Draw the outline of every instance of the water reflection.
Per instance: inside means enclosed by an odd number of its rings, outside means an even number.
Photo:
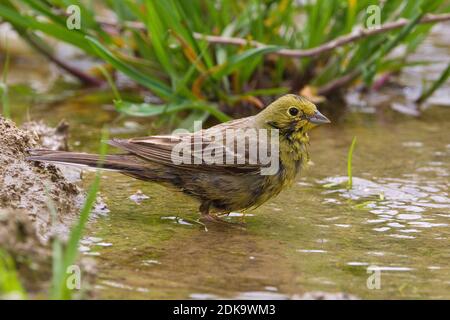
[[[421,232],[420,228],[435,228],[448,226],[447,219],[440,214],[433,214],[429,209],[440,209],[448,211],[450,207],[450,200],[447,193],[448,185],[439,180],[431,180],[416,173],[414,179],[394,178],[374,178],[370,180],[357,177],[353,177],[353,185],[351,189],[346,189],[347,177],[339,176],[326,178],[317,182],[327,189],[321,193],[327,196],[323,202],[329,205],[340,205],[344,199],[350,199],[354,205],[361,209],[365,209],[378,217],[368,216],[366,222],[375,226],[371,230],[382,233],[389,231],[396,234],[390,234],[391,237],[406,239],[415,239],[416,237],[412,235],[399,234],[396,232],[407,233],[417,233]],[[448,173],[443,162],[434,162],[435,168],[440,168],[439,177],[446,177]],[[417,172],[429,172],[433,170],[419,170]]]

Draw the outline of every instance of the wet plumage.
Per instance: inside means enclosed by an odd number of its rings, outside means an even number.
[[[234,120],[192,133],[188,133],[128,139],[113,139],[108,143],[126,152],[118,155],[108,155],[102,164],[103,168],[113,170],[138,179],[155,182],[180,190],[200,201],[200,211],[204,217],[212,218],[211,213],[227,213],[257,207],[276,195],[284,188],[291,184],[308,158],[309,130],[317,124],[330,122],[317,109],[315,105],[302,97],[294,95],[285,95],[275,101],[255,116]],[[260,172],[269,165],[253,155],[251,147],[267,136],[259,134],[245,138],[241,133],[265,128],[269,135],[274,129],[279,131],[279,140],[272,142],[278,144],[278,157],[277,170],[267,176]],[[31,150],[29,160],[57,163],[82,165],[92,167],[97,166],[99,156],[83,153],[59,152],[48,150]],[[201,152],[189,154],[189,161],[180,162],[181,158],[180,153],[174,152],[174,148],[178,148],[182,142],[184,146]],[[236,159],[231,162],[218,161],[210,163],[201,158],[206,153],[217,157]],[[226,139],[226,132],[241,132],[231,141]],[[235,147],[240,143],[245,146],[241,149]],[[237,158],[246,160],[238,163]]]

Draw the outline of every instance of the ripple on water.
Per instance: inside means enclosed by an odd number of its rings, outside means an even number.
[[[148,197],[150,196],[145,195],[141,190],[137,190],[137,192],[129,197],[129,199],[139,205],[144,201],[150,198]]]
[[[402,239],[414,239],[417,237],[411,236],[400,234],[390,234],[389,237],[397,238]]]
[[[161,217],[161,220],[167,220],[171,221],[175,224],[191,226],[193,225],[193,223],[186,221],[186,220],[176,216],[165,216]]]
[[[404,230],[399,230],[399,232],[406,233],[415,233],[420,232],[419,230],[415,229],[402,229]]]
[[[134,291],[143,293],[147,293],[151,291],[150,290],[146,288],[140,287],[135,287],[125,284],[114,281],[108,280],[104,280],[100,283],[105,286],[130,291]]]
[[[430,270],[439,270],[442,268],[438,266],[428,266],[427,268]]]
[[[142,263],[142,265],[149,266],[157,265],[161,264],[158,260],[146,259],[148,260],[143,260]]]
[[[288,295],[279,293],[278,292],[260,291],[250,291],[248,292],[243,292],[238,294],[234,299],[241,300],[286,300],[291,298]]]
[[[377,217],[367,217],[366,222],[370,224],[377,224],[372,230],[376,232],[387,233],[390,237],[406,239],[414,239],[415,237],[406,233],[419,233],[426,228],[448,227],[447,221],[429,221],[444,218],[441,212],[432,212],[437,209],[450,209],[450,199],[447,193],[446,184],[436,179],[423,178],[417,174],[405,175],[408,178],[374,178],[370,180],[357,177],[353,177],[353,187],[349,190],[345,187],[348,178],[340,176],[327,178],[317,182],[327,189],[322,193],[328,195],[323,202],[329,204],[339,204],[339,198],[350,199],[358,203],[356,208],[365,208]],[[437,168],[446,171],[441,166],[442,162],[435,161],[431,163],[433,170]],[[346,226],[336,224],[334,226]],[[403,233],[398,235],[397,231]]]
[[[440,223],[432,223],[424,221],[412,221],[414,222],[409,222],[409,224],[420,228],[425,228],[440,227],[444,227],[448,226],[448,224]]]
[[[405,147],[414,148],[419,148],[423,147],[423,143],[418,141],[406,141],[408,142],[404,142],[401,144]]]
[[[273,286],[266,286],[263,288],[267,291],[276,292],[278,291],[278,288]]]
[[[352,261],[351,262],[347,262],[347,265],[352,266],[366,266],[370,264],[366,262],[362,262]]]
[[[402,228],[405,226],[401,224],[396,222],[392,222],[387,224],[389,227],[396,228]]]
[[[385,252],[377,251],[370,251],[372,252],[367,252],[368,255],[373,256],[385,256]]]
[[[390,266],[375,266],[373,265],[368,268],[371,271],[397,271],[402,272],[411,271],[415,269],[408,267]]]
[[[92,247],[96,246],[99,247],[109,247],[113,245],[113,244],[108,242],[104,242],[102,238],[94,237],[90,236],[92,237],[86,237],[81,240],[80,243],[78,250],[85,255],[96,256],[100,255],[100,252],[91,251]]]
[[[373,224],[376,223],[382,223],[387,221],[387,219],[371,219],[367,220],[367,223]]]
[[[112,246],[112,243],[106,242],[99,242],[94,244],[97,246],[106,247],[108,247]]]
[[[206,293],[193,293],[189,295],[190,298],[196,300],[215,300],[220,299],[220,297],[214,294]]]
[[[387,231],[391,229],[390,227],[381,227],[377,228],[373,228],[373,230],[379,232],[383,232]]]
[[[402,220],[418,220],[422,218],[422,216],[417,214],[400,214],[396,216],[397,219]]]
[[[317,291],[307,292],[303,294],[296,294],[292,295],[282,294],[275,291],[271,288],[278,289],[274,287],[265,287],[266,291],[251,291],[238,293],[233,299],[244,300],[286,300],[290,299],[297,300],[350,300],[359,299],[356,296],[349,294],[341,292],[333,293],[323,292]],[[207,293],[193,293],[188,296],[192,299],[197,300],[217,300],[223,298],[215,294]]]

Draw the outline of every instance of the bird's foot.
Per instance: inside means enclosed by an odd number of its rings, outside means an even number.
[[[209,214],[202,214],[200,221],[205,222],[211,222],[220,224],[224,225],[233,226],[237,226],[241,227],[245,225],[245,223],[241,222],[234,222],[226,220],[221,216],[228,215],[228,213],[223,213],[225,214],[219,214],[215,215]]]
[[[240,221],[241,222],[230,222],[230,223],[242,225],[246,225],[246,212],[244,211],[240,212],[242,213],[236,212],[235,211],[233,217],[238,217]],[[230,217],[230,214],[233,212],[226,212],[224,213],[219,213],[218,216],[221,217]]]

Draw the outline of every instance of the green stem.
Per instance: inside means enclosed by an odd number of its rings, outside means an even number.
[[[353,184],[352,173],[352,163],[353,153],[356,142],[356,136],[355,136],[352,141],[350,148],[348,152],[347,166],[348,176],[347,189],[352,189]]]
[[[419,104],[423,103],[423,102],[431,96],[450,76],[450,63],[449,63],[446,68],[441,74],[440,76],[433,84],[429,89],[422,93],[422,95],[415,101]]]

